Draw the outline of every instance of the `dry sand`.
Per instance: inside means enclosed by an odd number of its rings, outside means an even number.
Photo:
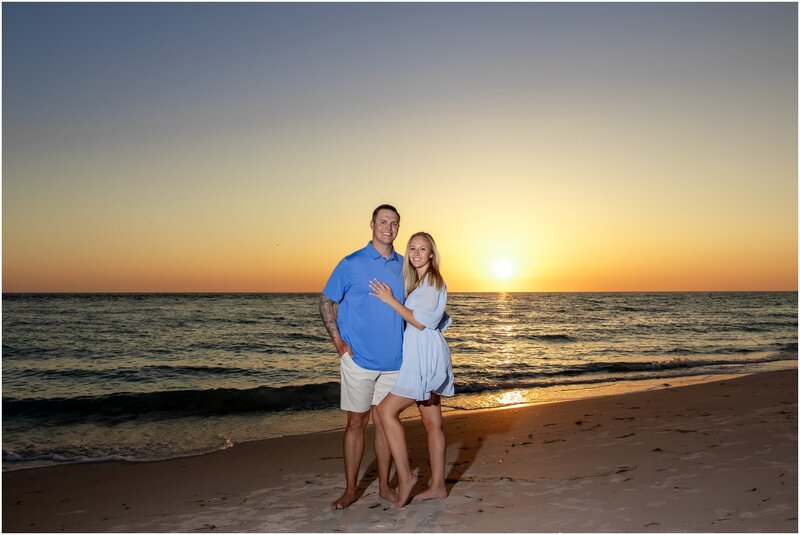
[[[797,532],[797,370],[766,373],[684,387],[488,411],[448,413],[446,420],[449,498],[394,509],[377,496],[374,459],[369,446],[362,467],[360,500],[344,511],[331,511],[328,504],[340,495],[344,485],[340,431],[246,443],[218,453],[161,462],[83,464],[3,473],[3,530],[7,532],[43,531],[178,532],[202,531],[387,532],[445,531],[454,532],[740,532],[744,531]],[[420,468],[420,488],[428,476],[424,433],[418,420],[406,421],[413,466]]]

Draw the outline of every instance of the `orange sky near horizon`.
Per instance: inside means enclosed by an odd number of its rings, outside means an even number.
[[[797,4],[520,4],[233,4],[4,5],[3,292],[319,292],[337,261],[368,242],[370,213],[378,203],[393,203],[403,216],[396,247],[402,252],[411,233],[425,229],[437,239],[449,291],[798,291],[797,86]],[[340,18],[336,28],[322,23],[326,11]]]
[[[537,234],[531,214],[502,214],[496,226],[480,219],[444,222],[428,219],[433,225],[417,224],[426,214],[404,215],[396,245],[403,254],[408,235],[423,228],[433,233],[443,257],[443,269],[450,291],[695,291],[797,290],[796,251],[790,243],[744,242],[737,249],[704,233],[676,235],[649,230],[626,234],[623,241],[607,221],[589,227],[550,232],[545,228]],[[369,208],[362,214],[349,213],[332,221],[323,218],[305,225],[300,217],[287,221],[283,230],[253,229],[251,235],[229,234],[223,230],[188,241],[166,231],[146,248],[117,249],[112,252],[89,243],[63,242],[64,249],[47,251],[52,264],[34,257],[22,272],[4,271],[5,280],[14,280],[18,286],[3,291],[62,292],[293,292],[320,291],[331,270],[342,256],[366,244],[370,237]],[[500,277],[493,267],[498,259],[507,260],[513,268],[509,277]]]

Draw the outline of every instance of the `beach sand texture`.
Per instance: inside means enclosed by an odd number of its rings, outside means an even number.
[[[160,462],[82,464],[3,473],[3,530],[7,532],[190,532],[195,531],[256,532],[676,532],[797,532],[797,370],[764,373],[695,385],[532,406],[446,414],[449,498],[395,509],[379,498],[371,442],[361,468],[360,500],[344,511],[330,511],[329,504],[343,492],[342,431],[245,443],[217,453]],[[420,489],[429,476],[424,432],[418,419],[406,421],[413,466],[419,469]]]

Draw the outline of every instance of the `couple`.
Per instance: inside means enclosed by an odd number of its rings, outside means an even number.
[[[402,508],[407,502],[418,478],[411,472],[404,430],[399,418],[401,412],[416,401],[427,434],[432,480],[429,488],[413,497],[415,501],[446,498],[445,477],[445,438],[442,426],[440,395],[451,396],[454,392],[450,352],[442,333],[450,325],[450,318],[445,314],[446,288],[439,270],[439,255],[432,237],[422,232],[414,234],[409,241],[405,259],[394,251],[393,243],[399,230],[400,216],[394,206],[383,204],[374,209],[371,222],[372,239],[365,247],[344,258],[335,268],[322,292],[319,308],[326,328],[340,357],[341,385],[341,408],[347,412],[347,424],[344,435],[344,456],[346,487],[344,494],[330,505],[335,509],[342,509],[355,502],[358,474],[365,447],[366,429],[371,413],[375,427],[375,448],[381,497]],[[398,480],[397,492],[388,484],[392,458],[395,463]]]

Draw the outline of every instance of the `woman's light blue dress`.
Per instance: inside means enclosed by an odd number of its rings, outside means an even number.
[[[403,359],[397,380],[391,390],[393,394],[419,401],[431,399],[431,391],[444,396],[452,396],[454,392],[454,385],[450,351],[443,334],[452,321],[445,312],[447,297],[446,287],[438,291],[424,280],[422,284],[410,293],[405,302],[405,306],[411,310],[416,320],[426,327],[422,331],[410,324],[406,325],[403,341]]]

